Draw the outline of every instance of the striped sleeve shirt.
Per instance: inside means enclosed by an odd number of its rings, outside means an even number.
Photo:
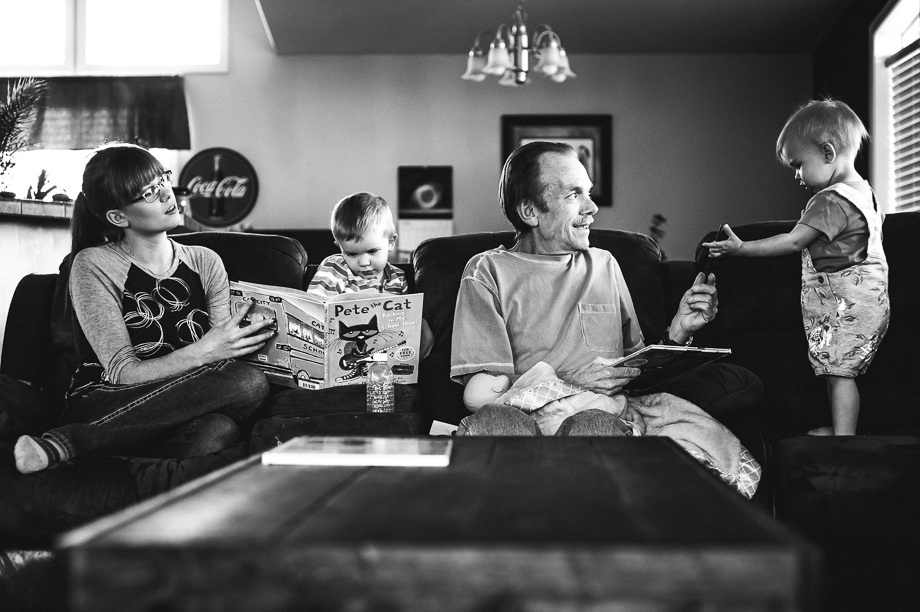
[[[328,257],[319,265],[316,273],[308,286],[307,293],[326,301],[335,295],[372,290],[383,293],[402,294],[407,292],[408,285],[403,271],[391,264],[387,263],[379,284],[367,280],[353,273],[340,253]]]

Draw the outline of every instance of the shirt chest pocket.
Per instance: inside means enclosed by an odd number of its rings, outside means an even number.
[[[598,304],[578,303],[580,324],[584,342],[588,349],[599,352],[611,353],[620,350],[622,340],[621,323],[618,309],[612,304]]]

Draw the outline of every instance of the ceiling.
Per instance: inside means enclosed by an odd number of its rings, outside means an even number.
[[[650,53],[810,53],[851,0],[526,0],[523,4],[528,17],[527,24],[531,33],[538,24],[549,24],[560,37],[568,54]],[[277,55],[330,54],[466,54],[479,33],[509,22],[518,3],[514,0],[256,0],[268,35]]]

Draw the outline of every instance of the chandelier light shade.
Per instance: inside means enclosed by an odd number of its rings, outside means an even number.
[[[527,16],[520,4],[512,15],[512,26],[503,23],[497,28],[486,53],[483,44],[483,37],[492,37],[492,31],[483,31],[476,38],[468,56],[467,70],[460,78],[481,83],[488,76],[498,76],[500,85],[519,86],[530,82],[529,73],[534,72],[560,83],[576,76],[569,66],[569,62],[558,35],[548,25],[540,24],[534,31],[532,46],[526,25]]]

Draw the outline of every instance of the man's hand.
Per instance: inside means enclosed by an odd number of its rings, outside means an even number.
[[[718,303],[715,274],[709,274],[708,279],[704,273],[699,273],[696,277],[692,286],[684,294],[670,328],[670,339],[680,344],[686,342],[694,332],[700,329],[716,316]]]
[[[557,372],[557,376],[566,382],[590,391],[610,396],[620,393],[622,388],[641,373],[641,369],[629,367],[615,367],[610,365],[614,360],[600,357],[596,357],[593,361],[577,369],[565,372]]]

